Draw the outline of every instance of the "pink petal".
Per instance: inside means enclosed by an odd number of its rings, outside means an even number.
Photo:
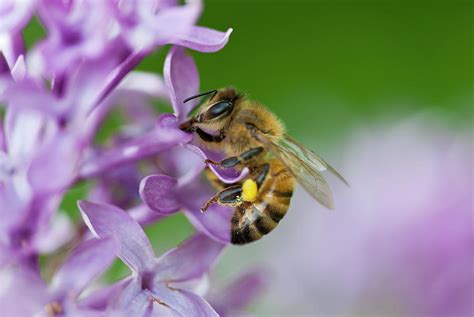
[[[20,32],[16,32],[2,33],[0,30],[0,50],[9,68],[13,68],[13,66],[18,59],[20,55],[25,53],[24,43],[22,36]]]
[[[85,298],[80,300],[79,303],[80,306],[104,311],[105,309],[109,308],[114,301],[119,297],[125,287],[132,281],[132,277],[128,277],[113,283],[103,286],[97,290],[94,291]]]
[[[221,181],[227,184],[231,184],[239,182],[247,176],[249,172],[248,168],[246,167],[241,171],[239,172],[233,169],[222,169],[218,168],[212,164],[206,164],[211,170],[219,179]],[[198,147],[191,144],[186,144],[185,147],[193,152],[202,158],[203,162],[210,157],[202,150]]]
[[[175,314],[176,316],[185,317],[190,316],[191,311],[193,317],[214,317],[218,315],[212,307],[201,297],[195,294],[185,290],[173,289],[170,288],[161,283],[158,283],[154,285],[152,292],[158,299],[168,305]]]
[[[130,281],[130,282],[120,295],[117,305],[120,310],[126,312],[126,316],[135,316],[139,317],[146,316],[150,316],[153,306],[152,296],[150,292],[142,288],[141,280],[136,278]]]
[[[232,210],[230,208],[214,204],[205,213],[201,213],[199,208],[188,209],[186,213],[187,217],[193,225],[201,231],[207,234],[208,236],[221,243],[230,243],[231,227]]]
[[[140,183],[139,193],[143,201],[153,210],[161,214],[170,214],[175,212],[180,209],[180,204],[175,195],[177,191],[177,181],[175,178],[165,175],[151,175],[144,178]]]
[[[209,185],[198,181],[190,183],[184,187],[180,189],[181,194],[184,198],[181,200],[184,208],[186,209],[186,215],[196,228],[205,233],[210,237],[221,243],[230,243],[231,224],[231,220],[233,212],[231,208],[214,204],[203,214],[200,209],[209,198],[214,194]]]
[[[44,304],[48,301],[49,297],[46,291],[46,286],[44,282],[38,274],[28,270],[17,267],[9,267],[0,270],[0,316],[32,316],[42,309]]]
[[[136,16],[131,19],[141,21],[131,27],[125,23],[124,26],[125,39],[134,50],[142,49],[145,50],[152,50],[154,46],[162,46],[169,43],[176,38],[177,34],[183,34],[187,33],[197,20],[201,12],[202,5],[200,0],[196,1],[188,1],[183,5],[170,5],[170,3],[159,2],[159,10],[157,13],[156,2],[144,1],[138,2],[132,14]],[[125,20],[131,15],[130,12],[123,12]]]
[[[213,292],[212,300],[209,300],[219,313],[224,314],[224,312],[236,312],[242,310],[258,297],[268,285],[269,282],[264,274],[260,271],[250,271],[243,274],[231,282],[224,288],[217,291]],[[239,297],[235,295],[239,293]],[[217,308],[221,308],[221,311]]]
[[[36,192],[45,193],[55,193],[65,188],[70,185],[77,175],[77,168],[81,152],[81,145],[76,136],[63,132],[65,133],[58,133],[46,144],[41,147],[33,160],[28,172],[28,178],[32,187]],[[58,169],[59,165],[62,168]]]
[[[110,238],[106,238],[98,240],[96,239],[89,240],[82,243],[72,252],[64,263],[54,275],[51,284],[51,292],[66,293],[70,294],[74,297],[78,296],[86,286],[111,265],[115,258],[118,247],[115,241]]]
[[[0,25],[0,33],[8,33],[14,31],[19,31],[27,24],[31,17],[32,12],[35,6],[37,1],[33,0],[24,0],[20,1],[10,0],[4,0],[0,2],[0,18],[2,22]]]
[[[4,53],[3,53],[0,48],[0,75],[5,76],[9,79],[10,77],[10,66],[9,66]],[[4,88],[1,89],[0,92],[2,92],[2,95],[0,95],[3,99],[3,94]],[[0,86],[0,88],[5,86],[6,82],[2,82],[2,85],[4,86]],[[5,80],[5,78],[1,78],[0,76],[1,79]]]
[[[198,26],[193,26],[191,30],[186,33],[182,36],[171,42],[173,44],[178,45],[198,51],[203,52],[215,52],[220,50],[226,45],[233,30],[232,28],[228,29],[226,32],[222,32],[207,28]]]
[[[69,217],[62,213],[58,213],[51,219],[50,219],[49,223],[41,225],[35,235],[32,248],[43,254],[44,253],[51,253],[55,251],[73,238],[76,233],[75,231],[76,229],[71,221]]]
[[[129,215],[137,222],[142,226],[145,226],[156,222],[166,217],[165,215],[162,215],[150,209],[147,205],[143,204],[142,204],[128,210]]]
[[[41,87],[31,80],[21,80],[21,81],[9,84],[6,85],[2,97],[8,106],[17,109],[31,109],[50,116],[56,117],[64,110],[57,99]]]
[[[223,249],[224,245],[213,240],[202,234],[198,234],[187,240],[176,248],[169,251],[163,255],[158,259],[154,270],[156,274],[155,280],[179,282],[199,278],[209,271]]]
[[[170,97],[174,111],[180,123],[185,118],[191,109],[195,107],[196,103],[196,99],[183,104],[183,100],[198,93],[199,89],[199,77],[196,65],[195,64],[193,58],[185,54],[184,49],[181,47],[173,46],[170,50],[166,58],[164,68],[164,78],[170,94]]]
[[[177,129],[173,129],[158,127],[158,128],[140,136],[130,141],[97,156],[87,159],[83,164],[80,170],[80,176],[84,178],[90,178],[105,172],[119,165],[132,162],[150,156],[155,155],[172,147],[179,144],[188,142],[193,137]]]
[[[117,256],[123,261],[135,272],[141,272],[147,269],[151,264],[154,258],[154,254],[150,242],[139,224],[135,221],[124,211],[112,205],[101,204],[85,201],[79,201],[78,205],[83,217],[84,221],[94,235],[100,238],[111,236],[117,241],[120,247]]]

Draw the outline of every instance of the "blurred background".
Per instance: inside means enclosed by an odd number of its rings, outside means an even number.
[[[370,151],[370,145],[365,144],[358,149],[347,150],[357,146],[359,130],[374,126],[379,129],[374,133],[366,133],[376,139],[380,130],[393,129],[401,122],[423,116],[422,122],[409,123],[404,127],[405,139],[398,142],[396,136],[389,135],[372,146],[378,147],[387,142],[396,148],[373,154],[389,166],[392,150],[397,157],[403,157],[403,152],[418,147],[439,147],[435,140],[449,133],[472,136],[473,104],[473,2],[449,1],[214,1],[207,0],[201,24],[222,30],[233,26],[234,32],[228,45],[217,54],[193,54],[200,69],[202,91],[233,85],[269,107],[282,119],[290,133],[325,157],[353,182],[357,182],[357,176],[347,156],[348,151],[359,157],[352,164],[364,164],[377,158],[360,159],[360,151]],[[384,263],[391,256],[379,254],[386,248],[393,250],[404,248],[390,242],[397,239],[398,228],[385,228],[382,222],[381,232],[390,231],[387,243],[382,236],[378,246],[356,241],[378,234],[365,227],[373,219],[404,223],[401,227],[412,227],[412,223],[436,221],[438,216],[421,215],[420,220],[408,217],[402,220],[383,214],[391,211],[379,209],[380,218],[342,201],[346,192],[335,191],[336,212],[332,214],[312,201],[299,189],[287,216],[278,228],[262,241],[242,248],[236,247],[228,249],[218,267],[218,280],[225,280],[248,267],[261,266],[269,275],[268,288],[263,297],[257,298],[252,311],[264,316],[285,315],[404,315],[411,314],[426,315],[441,314],[462,316],[465,312],[454,307],[456,300],[449,301],[441,308],[423,302],[419,295],[406,291],[422,287],[428,293],[436,278],[423,280],[422,274]],[[419,176],[409,170],[410,162],[402,162],[398,168],[409,168],[400,172],[414,175],[399,180],[399,185],[415,183],[406,190],[416,191],[425,184],[417,181],[430,177],[422,172]],[[457,217],[469,227],[451,226],[452,230],[472,232],[472,201],[463,211],[471,214]],[[465,305],[472,293],[472,286],[460,290],[455,281],[457,292],[464,293],[459,305]],[[453,268],[472,273],[459,278],[474,284],[473,269]],[[150,59],[142,66],[160,71],[161,64]],[[430,152],[411,159],[424,166]],[[466,168],[468,187],[462,189],[472,193],[472,175]],[[414,285],[406,285],[395,281],[401,273]],[[355,233],[351,228],[361,222],[364,228]],[[464,154],[472,166],[472,149]],[[419,141],[416,129],[427,130]],[[433,269],[438,274],[446,264],[441,263]],[[437,299],[440,303],[451,295],[442,294]],[[383,191],[372,198],[384,201]],[[431,269],[425,264],[419,264],[421,271]],[[435,260],[419,249],[429,262]],[[434,252],[453,253],[436,247]],[[468,247],[474,251],[471,233]],[[368,267],[356,271],[350,265]],[[353,191],[364,185],[353,183]],[[367,178],[376,178],[375,172],[367,174]],[[191,228],[182,218],[184,228]],[[445,227],[433,225],[435,231]],[[409,212],[410,206],[399,206]],[[374,253],[366,254],[373,247]]]
[[[348,153],[357,154],[353,141],[364,143],[358,150],[369,151],[381,143],[361,142],[360,131],[369,127],[397,130],[398,122],[405,122],[406,140],[411,138],[410,132],[419,129],[417,121],[411,122],[414,117],[423,117],[423,141],[437,145],[438,133],[460,135],[472,142],[473,104],[473,3],[469,1],[222,1],[206,0],[204,14],[199,24],[221,30],[233,26],[234,32],[228,45],[216,54],[192,53],[200,70],[202,91],[232,85],[267,106],[283,120],[290,134],[317,151],[351,180],[352,172]],[[331,214],[312,201],[299,189],[287,216],[273,233],[261,241],[248,246],[228,248],[213,277],[220,283],[248,267],[259,266],[269,274],[268,289],[261,298],[257,298],[251,310],[259,315],[361,315],[371,313],[379,316],[404,312],[406,304],[400,295],[404,288],[391,284],[392,279],[404,273],[390,271],[383,273],[364,270],[351,274],[353,267],[343,260],[353,257],[365,257],[354,265],[371,267],[374,262],[383,267],[388,264],[359,251],[364,248],[358,244],[351,249],[355,235],[348,231],[361,220],[351,213],[350,204],[340,202],[347,190],[338,191],[336,186],[335,204],[342,207]],[[193,229],[183,215],[175,215],[147,229],[157,252],[165,251],[189,235]],[[151,55],[140,65],[140,69],[161,73],[166,50]],[[64,206],[73,206],[86,190],[79,188],[69,194]],[[124,274],[124,266],[117,265],[108,273],[111,280]],[[27,32],[32,42],[41,31],[32,25]],[[472,168],[467,170],[467,190],[472,192]],[[374,292],[383,293],[383,299],[362,295]],[[472,158],[472,150],[463,153],[468,163]],[[366,284],[371,278],[379,280],[382,285]],[[396,144],[398,134],[385,136]],[[115,123],[111,118],[107,126],[113,129]],[[472,202],[463,211],[472,212]],[[400,156],[405,149],[391,151]],[[345,252],[340,251],[340,246],[348,246]],[[355,162],[364,164],[360,156]],[[378,132],[371,135],[376,141]],[[343,284],[350,280],[351,287]],[[362,280],[353,281],[355,275]],[[411,148],[417,148],[414,140]],[[423,163],[423,155],[417,159]],[[471,214],[465,220],[473,219]],[[411,224],[419,220],[405,222]]]

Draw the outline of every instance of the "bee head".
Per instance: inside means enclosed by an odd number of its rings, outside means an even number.
[[[219,134],[227,125],[230,119],[236,103],[240,97],[233,88],[227,88],[220,90],[215,90],[188,98],[184,102],[194,99],[207,94],[212,94],[210,98],[202,105],[196,115],[181,124],[180,129],[186,132],[195,132],[198,128],[210,134]]]

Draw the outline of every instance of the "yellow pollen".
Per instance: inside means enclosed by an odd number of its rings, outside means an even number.
[[[243,182],[242,187],[242,198],[243,200],[248,202],[252,202],[256,199],[258,191],[258,187],[256,182],[252,179],[248,179]]]

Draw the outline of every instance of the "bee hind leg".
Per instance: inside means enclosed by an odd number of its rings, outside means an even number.
[[[222,190],[217,193],[206,202],[201,208],[201,212],[205,212],[212,204],[217,203],[221,205],[230,206],[237,206],[243,203],[242,196],[242,185],[236,185],[230,186]]]

